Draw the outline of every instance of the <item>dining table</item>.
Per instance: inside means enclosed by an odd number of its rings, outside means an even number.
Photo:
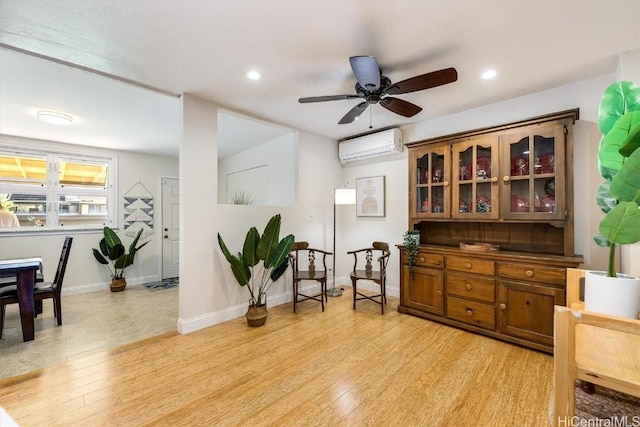
[[[23,337],[24,342],[34,340],[34,329],[35,307],[33,295],[34,284],[37,271],[41,269],[42,265],[42,259],[38,257],[24,258],[0,260],[0,278],[15,277],[17,288],[17,296],[21,321]]]

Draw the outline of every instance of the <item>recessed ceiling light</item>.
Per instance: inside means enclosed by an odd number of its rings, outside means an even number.
[[[247,77],[252,80],[256,80],[260,79],[261,76],[260,75],[257,71],[253,70],[247,73]]]
[[[61,125],[67,125],[73,122],[73,117],[65,114],[51,111],[37,111],[37,117],[44,121],[52,124]]]
[[[495,70],[486,70],[482,75],[482,79],[484,79],[486,80],[494,78],[497,74]]]

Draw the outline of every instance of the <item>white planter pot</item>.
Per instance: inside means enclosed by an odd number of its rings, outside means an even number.
[[[606,272],[600,271],[587,271],[585,278],[585,310],[622,317],[637,319],[640,311],[640,279],[630,275],[618,274],[618,278],[606,277]]]

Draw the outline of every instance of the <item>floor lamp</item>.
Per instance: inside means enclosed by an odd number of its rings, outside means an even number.
[[[342,295],[342,290],[336,289],[335,284],[336,246],[336,209],[337,205],[352,205],[356,203],[356,189],[340,188],[336,188],[334,192],[333,221],[333,247],[332,284],[331,289],[327,290],[327,295],[333,297],[337,297]]]

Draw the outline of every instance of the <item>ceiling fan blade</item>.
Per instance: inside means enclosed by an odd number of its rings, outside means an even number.
[[[321,102],[338,100],[342,100],[359,98],[361,98],[357,95],[348,94],[350,95],[337,95],[325,96],[309,97],[299,98],[299,103],[308,103]]]
[[[372,56],[354,56],[349,59],[353,72],[361,86],[370,92],[377,90],[380,86],[380,69],[376,59]]]
[[[339,124],[347,124],[352,122],[358,118],[366,109],[368,107],[369,103],[365,101],[357,105],[348,112],[339,122]]]
[[[385,97],[379,101],[380,105],[388,110],[400,115],[407,117],[411,117],[419,113],[422,109],[422,108],[412,103],[403,100],[398,98],[390,97]]]
[[[395,83],[387,89],[386,93],[394,95],[397,94],[402,94],[427,89],[454,82],[457,80],[457,72],[455,68],[448,68],[436,71],[417,76]]]

